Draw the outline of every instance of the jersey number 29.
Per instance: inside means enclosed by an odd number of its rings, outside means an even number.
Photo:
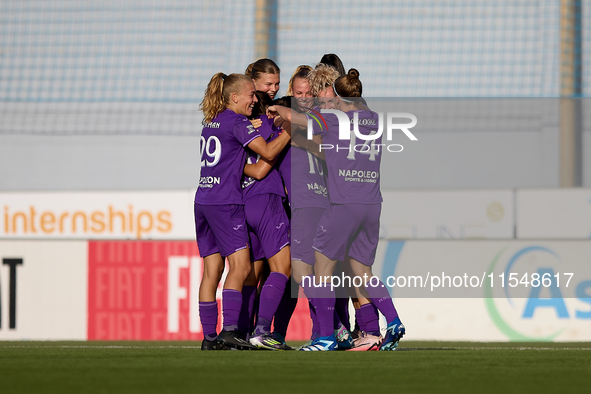
[[[215,136],[210,136],[206,141],[205,137],[201,136],[200,143],[201,167],[207,166],[208,167],[214,167],[219,161],[221,157],[222,150],[221,141]],[[212,159],[212,161],[208,161],[204,154],[206,154],[208,158]]]

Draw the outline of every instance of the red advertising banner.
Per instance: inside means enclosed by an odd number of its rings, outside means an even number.
[[[199,256],[196,241],[89,241],[88,264],[88,340],[201,340],[203,336],[199,319],[198,300],[198,291],[203,269],[203,259]],[[310,333],[310,321],[306,299],[300,299],[291,321],[287,336],[289,340],[308,340]],[[221,313],[220,309],[218,325],[220,331]],[[218,301],[221,297],[221,286],[218,295]]]

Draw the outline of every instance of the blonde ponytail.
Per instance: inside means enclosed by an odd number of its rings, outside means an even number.
[[[252,82],[250,78],[243,74],[233,74],[227,75],[223,73],[216,73],[211,79],[205,91],[203,100],[200,104],[199,108],[204,112],[204,123],[210,123],[217,115],[225,110],[230,99],[231,94],[239,92],[244,82],[252,84]]]
[[[204,93],[204,97],[199,107],[204,112],[204,123],[208,123],[226,108],[226,104],[223,95],[223,91],[224,79],[227,77],[226,74],[220,72],[215,74],[210,80]]]

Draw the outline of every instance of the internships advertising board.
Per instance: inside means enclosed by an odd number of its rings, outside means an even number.
[[[194,230],[193,209],[194,191],[169,191],[159,192],[58,192],[0,193],[0,238],[67,239],[194,239]]]
[[[108,239],[194,240],[195,234],[193,206],[194,190],[174,191],[108,192],[52,192],[0,193],[0,239],[79,239],[83,240]],[[513,237],[514,227],[513,190],[490,190],[486,191],[407,191],[383,192],[383,198],[380,235],[382,239],[505,239]]]

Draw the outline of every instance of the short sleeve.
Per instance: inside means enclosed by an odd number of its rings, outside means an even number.
[[[246,146],[256,138],[261,136],[260,135],[251,123],[246,117],[241,117],[236,120],[236,122],[234,126],[233,133],[235,137],[241,144],[244,148]]]

